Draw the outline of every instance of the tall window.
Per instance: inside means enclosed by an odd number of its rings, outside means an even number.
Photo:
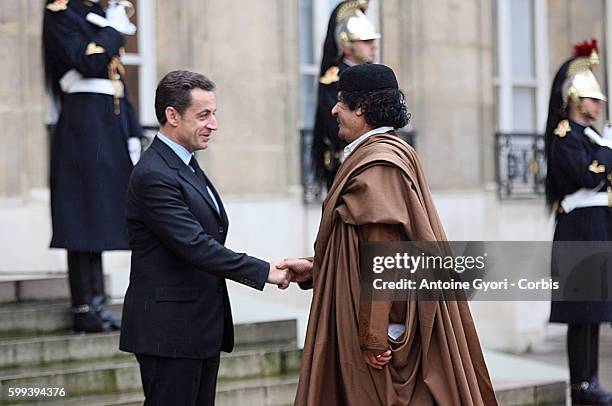
[[[547,0],[494,0],[494,13],[497,57],[495,62],[497,114],[498,131],[505,133],[515,132],[530,133],[543,132],[546,120],[549,88],[548,70],[547,27]]]
[[[131,21],[138,27],[137,34],[133,36],[126,36],[126,54],[121,58],[126,68],[126,85],[129,96],[134,108],[138,110],[141,122],[144,126],[150,126],[158,124],[154,112],[154,91],[156,87],[156,80],[155,35],[155,0],[131,0],[135,7],[136,12]]]

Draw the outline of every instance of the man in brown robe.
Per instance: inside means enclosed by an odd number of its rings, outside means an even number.
[[[285,260],[283,266],[303,275],[304,270],[311,271],[312,281],[305,281],[302,275],[294,280],[312,284],[314,290],[295,404],[299,406],[452,405],[497,405],[472,317],[467,302],[445,300],[386,302],[368,300],[361,296],[359,268],[359,241],[446,241],[445,234],[430,194],[422,169],[414,150],[396,136],[394,130],[407,124],[408,116],[403,95],[392,70],[384,65],[366,64],[349,68],[340,76],[337,103],[331,111],[339,122],[339,135],[349,143],[345,150],[345,159],[323,204],[323,213],[316,241],[314,258]],[[406,331],[395,340],[388,337],[388,323],[402,323]]]

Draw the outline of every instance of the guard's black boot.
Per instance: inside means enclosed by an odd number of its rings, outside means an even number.
[[[101,320],[109,324],[111,330],[116,331],[120,330],[121,326],[121,320],[113,313],[111,309],[106,306],[106,300],[105,296],[98,295],[93,297],[92,302],[93,308],[96,313]]]
[[[93,308],[92,301],[91,278],[92,271],[89,253],[68,251],[68,272],[71,295],[72,307],[74,315],[73,324],[73,331],[80,332],[91,333],[112,331],[110,323],[102,320]]]
[[[99,316],[93,309],[93,307],[88,305],[83,305],[73,309],[74,313],[74,321],[73,328],[75,332],[93,333],[113,331],[110,322],[102,320]]]
[[[121,326],[121,322],[120,318],[116,316],[106,304],[106,299],[104,277],[102,266],[102,262],[101,253],[90,253],[91,273],[92,306],[99,318],[110,325],[111,330],[116,331],[120,330]]]
[[[582,324],[570,324],[568,327],[568,341],[567,341],[571,383],[571,391],[572,405],[612,405],[612,395],[599,385],[598,374],[599,324],[595,323],[586,323]]]
[[[576,388],[572,386],[571,396],[572,400],[572,405],[612,405],[612,394],[608,392],[600,386],[597,378],[594,378],[589,381],[584,381]]]

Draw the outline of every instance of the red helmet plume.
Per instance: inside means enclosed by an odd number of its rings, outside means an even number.
[[[599,54],[598,43],[596,39],[592,39],[590,42],[586,41],[578,43],[573,46],[574,50],[574,57],[578,57],[582,56],[586,57],[590,56],[593,50]]]

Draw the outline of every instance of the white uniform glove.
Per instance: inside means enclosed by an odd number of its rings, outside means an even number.
[[[111,26],[116,29],[120,32],[127,35],[134,35],[136,32],[136,26],[132,23],[131,23],[127,14],[125,6],[114,1],[110,1],[106,10],[106,19],[110,21]]]
[[[94,13],[88,13],[86,16],[87,21],[102,28],[110,26],[124,35],[134,35],[136,32],[136,26],[130,22],[124,5],[119,4],[114,1],[111,1],[106,11],[106,18]]]
[[[130,158],[134,166],[136,164],[140,158],[142,150],[142,146],[140,138],[135,137],[131,137],[129,138],[128,139],[128,150]]]
[[[608,122],[604,125],[603,130],[602,137],[607,140],[612,140],[612,122]]]

